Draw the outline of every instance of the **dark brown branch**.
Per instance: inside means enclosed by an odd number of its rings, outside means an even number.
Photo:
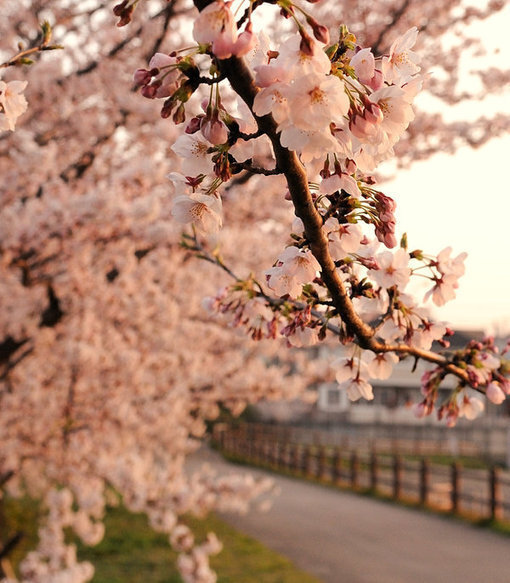
[[[0,488],[2,488],[14,475],[14,471],[10,470],[2,474],[0,474]]]
[[[249,160],[241,163],[236,163],[236,166],[242,169],[247,171],[252,174],[258,174],[267,176],[276,175],[280,175],[284,172],[277,167],[273,169],[268,169],[260,167],[252,166],[251,161]]]
[[[23,532],[18,532],[10,538],[0,550],[0,561],[6,558],[14,549],[18,545],[25,535]]]
[[[396,26],[407,10],[411,3],[411,0],[404,0],[401,6],[393,11],[390,22],[380,31],[378,37],[372,45],[372,52],[376,55],[380,53],[380,48],[386,34],[390,31],[395,30]]]
[[[32,353],[35,348],[31,347],[24,351],[20,356],[6,364],[2,374],[0,374],[0,383],[6,380],[11,370],[15,368],[21,361]]]
[[[175,16],[176,12],[175,8],[176,6],[177,0],[171,0],[167,5],[164,11],[164,20],[161,33],[155,42],[149,54],[147,55],[146,60],[148,61],[155,53],[159,52],[161,46],[166,36],[171,19]]]

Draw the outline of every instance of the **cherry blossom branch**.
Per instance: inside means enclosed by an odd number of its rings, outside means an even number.
[[[284,172],[277,167],[273,169],[268,169],[260,167],[252,166],[251,161],[250,160],[240,163],[235,163],[238,167],[252,174],[258,174],[266,176],[280,175]]]
[[[61,45],[50,45],[52,32],[50,24],[45,20],[41,25],[42,37],[40,43],[32,47],[22,50],[6,62],[0,64],[0,69],[5,68],[27,64],[31,64],[32,62],[28,57],[37,53],[45,51],[60,49],[65,48]]]
[[[259,129],[268,136],[272,143],[276,161],[276,165],[286,177],[289,190],[294,206],[296,215],[303,221],[306,236],[313,254],[318,261],[322,268],[321,275],[324,282],[331,294],[333,302],[347,325],[349,332],[353,333],[359,340],[361,346],[369,348],[374,332],[371,327],[364,323],[355,311],[329,252],[327,237],[322,229],[323,221],[315,206],[309,189],[307,174],[296,153],[282,146],[277,131],[277,125],[271,115],[261,117],[255,116]],[[251,72],[242,59],[235,57],[220,62],[221,67],[233,88],[251,109],[257,90]]]
[[[449,362],[447,358],[434,352],[420,349],[404,344],[389,345],[375,340],[375,329],[364,322],[355,309],[329,251],[328,239],[323,229],[323,218],[316,209],[309,187],[307,173],[296,153],[282,146],[275,121],[270,114],[260,117],[254,114],[259,130],[268,136],[272,144],[277,166],[285,176],[296,214],[303,222],[305,235],[312,253],[321,267],[321,278],[331,296],[332,302],[346,327],[347,333],[355,337],[359,346],[377,353],[390,352],[414,356],[438,365],[459,378],[462,382],[470,384],[468,372]],[[232,87],[253,112],[253,103],[258,91],[251,72],[242,58],[234,56],[229,58],[218,60],[220,70],[229,81]],[[211,1],[201,2],[199,8],[205,8]]]
[[[372,45],[372,49],[374,53],[380,53],[380,46],[386,34],[393,29],[398,23],[403,16],[410,5],[410,0],[404,0],[401,6],[396,9],[392,12],[391,19],[385,27],[381,29],[377,38]]]
[[[12,370],[21,362],[33,352],[34,348],[32,347],[26,350],[22,353],[15,359],[13,361],[9,361],[6,365],[4,370],[0,376],[0,382],[4,382],[8,377],[11,370]]]

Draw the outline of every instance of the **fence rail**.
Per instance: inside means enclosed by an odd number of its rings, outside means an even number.
[[[456,462],[449,465],[433,464],[426,457],[412,461],[400,455],[363,451],[349,450],[339,446],[304,444],[292,441],[283,435],[265,434],[260,426],[247,424],[234,429],[226,428],[216,434],[216,441],[223,451],[246,462],[276,470],[288,472],[307,478],[315,479],[341,487],[370,492],[395,499],[476,519],[510,521],[510,473],[495,466],[485,469],[466,469]]]

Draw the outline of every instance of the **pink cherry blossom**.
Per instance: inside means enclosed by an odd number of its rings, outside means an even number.
[[[501,404],[506,399],[506,395],[498,382],[492,382],[488,384],[485,393],[487,398],[493,403],[497,405]]]
[[[374,92],[369,96],[369,100],[378,106],[382,112],[383,118],[378,127],[387,135],[389,140],[394,143],[406,129],[415,116],[407,95],[405,91],[399,87],[395,86],[386,86]]]
[[[400,248],[396,252],[386,251],[376,255],[375,258],[379,269],[375,270],[370,268],[369,272],[370,276],[382,287],[389,288],[397,285],[400,289],[404,289],[409,280],[411,272],[409,265],[410,256],[404,249]]]
[[[23,114],[27,108],[27,101],[22,93],[27,85],[27,81],[16,81],[5,82],[0,79],[0,131],[9,130],[14,131],[17,118]]]
[[[385,79],[389,83],[396,82],[400,80],[406,80],[413,75],[419,72],[420,68],[417,63],[420,61],[419,57],[414,51],[410,50],[414,45],[417,39],[418,31],[416,27],[413,27],[400,37],[395,40],[390,48],[389,56],[383,58],[382,65],[382,69]]]
[[[340,174],[336,173],[328,177],[323,179],[320,185],[319,190],[321,194],[332,194],[336,191],[343,190],[356,198],[361,198],[361,192],[355,179],[347,174],[344,173]]]
[[[324,76],[318,73],[311,73],[295,80],[287,93],[287,98],[289,106],[289,117],[292,124],[303,130],[321,130],[333,122],[339,125],[343,123],[343,118],[349,110],[349,100],[345,92],[343,82],[337,77],[333,75]]]
[[[292,72],[294,78],[297,79],[310,73],[315,73],[327,75],[331,70],[331,63],[323,49],[323,45],[310,38],[311,54],[304,53],[300,48],[301,42],[301,38],[299,34],[294,34],[281,44],[279,50],[279,54],[276,60],[275,64],[284,68]]]
[[[312,346],[318,343],[319,341],[317,330],[307,327],[298,326],[294,329],[293,333],[288,335],[287,339],[291,345],[298,348]]]
[[[472,420],[479,416],[483,411],[485,407],[482,400],[474,396],[468,396],[464,390],[459,395],[457,402],[459,409],[459,417],[464,417],[469,420]]]
[[[370,351],[365,351],[363,354],[363,359],[367,366],[367,373],[371,378],[380,379],[386,379],[390,377],[392,373],[393,367],[399,360],[397,356],[393,353],[381,353],[377,354]]]
[[[331,218],[326,221],[323,227],[327,234],[331,253],[334,259],[337,260],[345,258],[348,254],[355,253],[359,248],[364,235],[360,226],[356,224],[347,223],[342,225],[335,219]]]
[[[222,225],[221,213],[222,209],[221,199],[216,195],[208,195],[197,193],[193,193],[188,196],[184,195],[178,196],[174,199],[172,209],[172,214],[177,221],[184,224],[193,223],[201,232],[214,234],[218,232]]]
[[[356,74],[360,82],[368,86],[375,91],[382,87],[384,80],[382,72],[376,69],[374,56],[370,48],[363,48],[356,53],[351,59],[350,63],[352,67],[354,67]]]
[[[212,172],[212,155],[207,151],[212,147],[211,143],[199,134],[181,134],[174,143],[171,148],[181,159],[181,166],[183,174],[187,176],[197,176],[201,174],[206,174]]]
[[[303,284],[315,278],[318,271],[320,271],[320,265],[309,250],[302,250],[294,246],[290,246],[285,249],[278,258],[278,265],[265,272],[268,277],[268,285],[280,296],[288,294],[292,297],[296,297],[301,294]]]
[[[276,82],[262,89],[255,97],[253,107],[254,113],[258,116],[263,116],[271,113],[277,123],[287,120],[289,115],[289,105],[287,97],[289,86],[285,83]]]
[[[339,384],[339,387],[346,390],[348,398],[352,401],[356,401],[362,398],[366,400],[374,400],[373,388],[366,380],[362,378],[358,375],[356,377]]]
[[[213,53],[214,51],[214,43],[219,41],[220,45],[225,45],[229,42],[231,46],[237,41],[237,28],[234,16],[230,8],[230,2],[224,2],[221,0],[216,0],[203,9],[195,20],[193,28],[193,37],[199,43],[204,44],[213,43]]]

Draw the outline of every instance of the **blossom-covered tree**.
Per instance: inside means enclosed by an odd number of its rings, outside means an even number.
[[[375,187],[374,171],[406,139],[407,157],[422,157],[480,129],[479,121],[454,130],[437,120],[423,147],[413,150],[414,97],[422,85],[422,61],[415,50],[419,25],[439,60],[452,72],[461,54],[437,48],[453,24],[487,16],[502,7],[495,1],[484,11],[446,8],[437,2],[378,3],[371,15],[363,2],[346,2],[344,16],[356,37],[344,26],[330,30],[318,22],[333,22],[331,6],[318,4],[316,16],[289,0],[233,4],[220,1],[197,3],[200,12],[181,1],[121,2],[112,9],[122,27],[115,29],[109,3],[30,2],[25,10],[17,3],[3,2],[2,38],[5,64],[0,89],[0,161],[3,183],[0,229],[2,304],[0,412],[0,478],[6,493],[28,493],[44,499],[49,512],[41,528],[39,545],[21,564],[22,581],[89,581],[93,567],[77,562],[74,548],[66,543],[63,530],[70,527],[90,545],[103,536],[102,518],[107,497],[115,492],[131,510],[147,512],[153,527],[169,534],[170,543],[181,553],[180,568],[186,581],[214,581],[206,557],[220,548],[214,537],[197,546],[177,516],[227,504],[242,505],[268,487],[266,483],[216,479],[209,473],[185,474],[184,461],[222,405],[235,414],[259,399],[299,395],[320,373],[334,375],[352,399],[372,398],[371,378],[386,378],[399,358],[421,358],[435,365],[423,378],[423,401],[416,406],[419,415],[432,413],[441,381],[448,374],[458,377],[458,386],[438,412],[452,424],[460,414],[471,418],[483,405],[467,388],[473,387],[498,403],[509,393],[508,366],[490,339],[454,354],[431,352],[433,340],[447,345],[448,327],[431,321],[425,308],[405,291],[411,278],[421,273],[431,281],[426,299],[440,305],[454,297],[465,257],[446,248],[435,258],[395,240],[394,201]],[[328,369],[301,351],[282,351],[287,345],[308,346],[332,339],[352,348]],[[47,19],[64,51],[48,54],[27,71],[15,66],[51,47],[49,24],[36,36],[37,23]],[[258,32],[256,16],[264,13],[272,37]],[[436,94],[458,98],[437,82],[426,83]],[[14,52],[20,36],[25,45]]]

